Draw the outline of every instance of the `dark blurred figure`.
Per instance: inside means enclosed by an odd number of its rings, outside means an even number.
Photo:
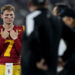
[[[59,42],[61,37],[72,44],[70,46],[70,50],[73,49],[74,49],[75,37],[75,33],[69,28],[64,24],[62,23],[55,17],[51,14],[50,13],[46,4],[46,0],[29,0],[28,4],[29,6],[29,8],[31,12],[26,18],[26,32],[24,34],[23,40],[22,55],[22,63],[21,61],[22,69],[22,75],[57,75],[57,70],[56,72],[57,66],[58,52],[58,48]],[[70,34],[67,34],[68,33]]]
[[[74,50],[72,50],[70,51],[68,46],[66,51],[65,51],[63,56],[61,56],[61,61],[63,61],[65,63],[64,68],[64,70],[63,71],[59,73],[59,75],[75,75],[75,48],[73,54],[70,56],[71,52],[72,51]],[[70,27],[75,31],[75,11],[74,10],[69,8],[69,9],[64,10],[64,11],[61,15],[61,17],[65,24]],[[70,44],[66,41],[66,42],[68,45]],[[64,73],[65,74],[63,74],[63,73]]]

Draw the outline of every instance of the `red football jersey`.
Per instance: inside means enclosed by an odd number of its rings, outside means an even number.
[[[1,35],[1,30],[3,27],[4,26],[0,26],[0,64],[9,63],[17,63],[19,60],[21,52],[22,42],[22,36],[24,31],[24,27],[22,26],[14,26],[13,30],[15,31],[18,30],[18,38],[15,40],[13,40],[10,36],[6,39],[3,39]]]

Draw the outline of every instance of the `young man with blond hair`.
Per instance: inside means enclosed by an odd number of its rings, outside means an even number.
[[[23,30],[23,26],[17,26],[13,24],[15,17],[15,10],[14,6],[7,4],[9,5],[4,5],[1,9],[1,17],[3,20],[3,25],[0,25],[0,75],[20,75],[20,69],[21,71],[20,66],[20,61],[21,47],[22,46],[21,43]]]

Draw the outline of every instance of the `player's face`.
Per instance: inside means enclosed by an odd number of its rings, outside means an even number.
[[[14,22],[15,15],[13,11],[11,11],[5,10],[1,16],[1,18],[2,18],[4,23],[6,24],[10,24]]]
[[[71,27],[73,23],[73,19],[70,17],[63,17],[62,19],[66,25],[69,25],[67,26]]]

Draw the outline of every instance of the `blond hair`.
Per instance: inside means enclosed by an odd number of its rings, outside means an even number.
[[[8,5],[4,5],[1,9],[1,14],[3,14],[5,10],[11,11],[15,12],[15,7],[13,5],[7,4]]]

